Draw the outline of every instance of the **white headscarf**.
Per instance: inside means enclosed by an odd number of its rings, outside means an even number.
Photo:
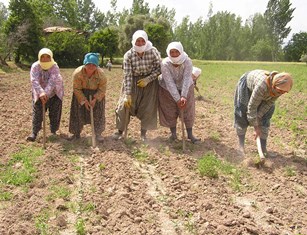
[[[195,77],[199,77],[202,71],[201,69],[197,67],[193,67],[192,72],[192,73]]]
[[[43,48],[39,51],[38,56],[38,60],[40,65],[43,70],[47,70],[51,68],[55,63],[56,65],[56,63],[53,58],[53,54],[51,50],[47,48]],[[51,61],[49,62],[41,62],[41,56],[45,54],[48,55],[51,57]]]
[[[180,64],[184,63],[184,62],[188,56],[184,51],[181,42],[171,42],[168,46],[166,50],[168,57],[168,58],[171,63],[180,65]],[[179,51],[180,55],[177,57],[171,57],[170,52],[173,49],[175,49]]]
[[[133,50],[139,53],[141,53],[150,50],[152,47],[152,43],[148,40],[148,36],[146,32],[143,30],[138,30],[133,34],[132,41]],[[138,38],[143,38],[145,41],[145,45],[143,46],[136,46],[135,44]]]

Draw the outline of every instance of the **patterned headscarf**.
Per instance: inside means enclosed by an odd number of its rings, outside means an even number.
[[[277,91],[279,90],[286,92],[289,92],[291,89],[293,84],[293,80],[290,74],[285,72],[279,73],[275,71],[268,74],[266,81],[266,83],[268,87],[270,94],[270,96],[274,97],[276,96],[280,96],[281,94],[281,93]]]
[[[276,88],[283,91],[288,92],[290,91],[293,85],[293,80],[290,74],[288,73],[283,72],[281,73],[276,74],[273,78],[272,84],[273,88]]]

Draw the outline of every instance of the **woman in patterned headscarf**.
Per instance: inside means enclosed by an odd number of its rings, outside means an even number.
[[[192,78],[192,70],[193,68],[192,61],[184,51],[181,42],[173,42],[168,45],[166,52],[168,56],[162,62],[161,68],[162,76],[159,82],[160,86],[158,95],[159,103],[159,107],[158,105],[160,125],[170,128],[171,133],[170,140],[175,141],[177,137],[176,129],[177,121],[181,109],[184,111],[184,121],[188,136],[192,143],[196,143],[201,140],[193,136],[192,129],[194,124],[195,116],[194,82]]]
[[[71,105],[70,113],[69,132],[74,135],[69,139],[79,139],[81,132],[83,128],[83,125],[91,123],[90,114],[90,108],[93,107],[94,122],[94,126],[97,142],[103,142],[103,138],[101,135],[105,128],[105,96],[107,83],[107,79],[104,74],[103,70],[99,66],[99,53],[87,53],[84,58],[83,65],[79,67],[74,71],[73,75],[73,95]],[[90,100],[90,95],[92,96],[92,100]]]
[[[234,99],[235,113],[235,126],[239,141],[239,147],[242,154],[244,154],[244,146],[246,130],[249,125],[254,127],[256,139],[259,135],[263,153],[267,156],[267,140],[271,118],[274,112],[275,107],[274,103],[281,95],[290,91],[293,84],[293,80],[290,74],[285,72],[279,73],[275,71],[271,72],[263,70],[254,70],[244,74],[240,79],[237,85]]]
[[[46,109],[49,110],[50,128],[52,134],[56,134],[56,132],[59,128],[60,124],[62,108],[62,102],[64,94],[64,89],[63,80],[59,68],[57,64],[53,58],[53,54],[51,50],[47,48],[42,48],[38,54],[38,61],[32,64],[30,73],[30,77],[32,86],[32,107],[33,111],[32,128],[32,133],[27,137],[27,141],[35,141],[38,133],[42,127],[43,115],[43,111],[42,104],[45,104]]]

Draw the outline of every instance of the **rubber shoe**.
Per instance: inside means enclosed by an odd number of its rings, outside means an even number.
[[[80,134],[75,134],[68,138],[69,141],[71,141],[75,140],[80,139]]]
[[[177,135],[171,135],[169,138],[170,143],[171,142],[175,142],[178,141]]]
[[[193,136],[191,137],[193,138],[187,138],[190,139],[193,144],[197,144],[201,142],[201,138],[197,138]]]
[[[36,138],[37,135],[33,133],[29,136],[28,136],[26,140],[29,141],[33,142],[37,139]]]
[[[96,135],[96,140],[101,143],[105,142],[104,141],[104,137],[100,135]]]
[[[113,134],[112,138],[115,140],[123,139],[122,138],[122,133],[118,132],[117,132]]]

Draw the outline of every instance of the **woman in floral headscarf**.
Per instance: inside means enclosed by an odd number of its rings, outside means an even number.
[[[235,126],[239,141],[239,148],[241,153],[244,154],[244,146],[246,130],[249,125],[254,127],[256,139],[259,135],[263,153],[267,156],[267,140],[270,124],[270,120],[274,112],[275,107],[274,103],[281,95],[290,91],[293,84],[293,80],[290,74],[285,72],[279,73],[275,71],[271,72],[263,70],[254,70],[246,73],[241,77],[237,85],[234,99],[235,113]]]
[[[107,79],[103,71],[99,66],[99,53],[87,53],[84,58],[83,65],[74,70],[73,77],[73,94],[70,113],[69,132],[74,135],[69,139],[79,139],[81,132],[83,128],[83,125],[91,123],[90,114],[90,108],[93,107],[94,122],[94,126],[97,142],[103,142],[103,138],[101,135],[105,128],[105,96],[107,83]],[[90,95],[92,96],[92,100],[90,100]]]
[[[200,139],[193,136],[192,130],[195,118],[195,108],[194,85],[192,77],[192,70],[193,68],[192,61],[184,51],[181,42],[173,42],[168,45],[166,52],[168,56],[162,61],[161,70],[162,76],[159,82],[160,85],[158,94],[159,104],[158,108],[159,112],[159,120],[161,125],[170,128],[171,133],[170,140],[177,140],[177,135],[176,130],[177,120],[181,110],[184,110],[184,121],[188,136],[192,143],[196,143],[200,141]]]
[[[32,64],[30,72],[30,76],[32,87],[32,107],[33,111],[32,120],[32,133],[27,137],[27,141],[35,141],[38,133],[42,129],[43,113],[43,108],[42,104],[45,104],[45,108],[49,110],[50,128],[52,134],[56,134],[56,132],[59,128],[60,124],[62,108],[62,102],[64,94],[64,89],[63,80],[59,68],[57,64],[53,58],[53,54],[51,50],[47,48],[42,48],[38,54],[38,61]]]

